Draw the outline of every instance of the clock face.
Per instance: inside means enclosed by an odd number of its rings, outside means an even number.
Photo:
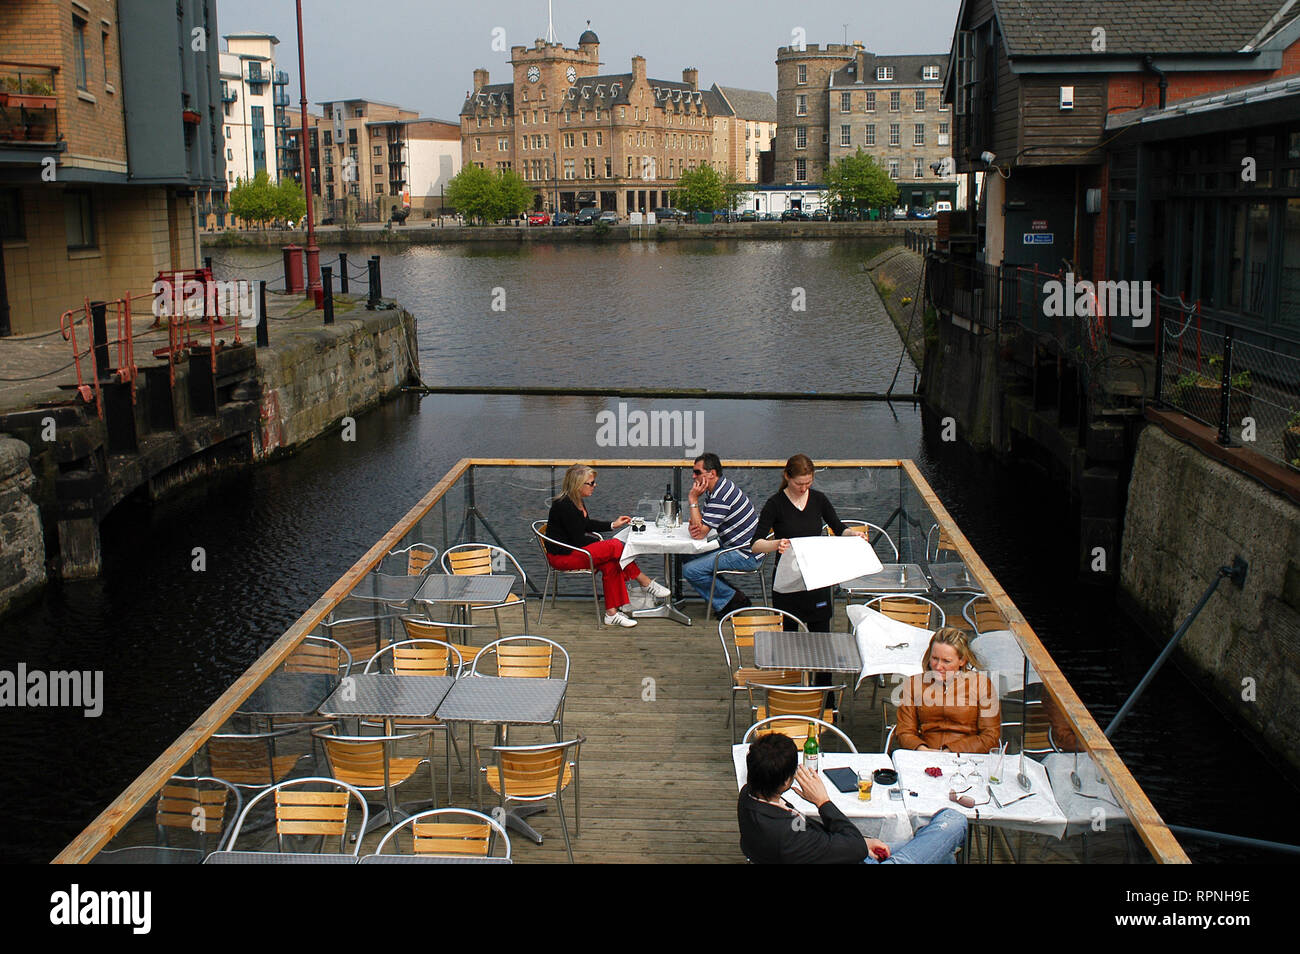
[[[566,72],[566,76],[569,82],[571,83],[575,82],[577,76],[575,67],[569,66]]]
[[[539,81],[540,77],[540,69],[536,66],[531,66],[527,72],[527,78],[529,82],[535,83]]]

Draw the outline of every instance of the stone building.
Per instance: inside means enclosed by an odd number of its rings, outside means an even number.
[[[589,29],[582,34],[576,49],[538,39],[532,48],[518,46],[511,49],[512,81],[491,85],[487,69],[478,69],[460,115],[463,160],[489,170],[514,169],[537,190],[543,208],[571,211],[592,205],[624,215],[631,211],[646,211],[671,204],[671,192],[682,172],[704,165],[733,170],[742,182],[748,174],[744,152],[746,131],[753,143],[769,130],[774,111],[755,104],[766,93],[700,88],[696,68],[683,69],[681,82],[648,78],[645,58],[634,55],[629,73],[601,73],[598,36]]]
[[[319,128],[323,197],[328,214],[340,220],[351,217],[364,221],[385,217],[391,204],[400,204],[401,182],[389,175],[389,129],[392,122],[418,119],[418,112],[391,104],[361,99],[348,100],[320,103],[324,114]]]

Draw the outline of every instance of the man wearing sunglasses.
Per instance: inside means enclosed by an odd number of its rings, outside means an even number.
[[[717,454],[704,453],[693,462],[693,484],[688,495],[689,511],[689,531],[693,539],[704,539],[712,528],[717,531],[721,550],[742,547],[720,555],[710,552],[687,562],[682,569],[683,576],[704,599],[708,601],[716,557],[718,570],[755,570],[761,566],[762,554],[751,554],[749,547],[758,519],[758,514],[748,497],[730,480],[722,476],[723,468]],[[713,610],[719,617],[750,605],[750,601],[744,593],[728,584],[725,577],[718,576],[713,592]]]

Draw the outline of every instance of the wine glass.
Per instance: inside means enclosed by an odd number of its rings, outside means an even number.
[[[951,785],[952,789],[959,792],[968,787],[969,783],[966,772],[970,765],[970,761],[964,753],[958,753],[955,762],[955,773],[951,780]]]

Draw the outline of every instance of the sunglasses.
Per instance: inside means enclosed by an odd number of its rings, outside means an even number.
[[[584,483],[583,486],[587,486],[594,487],[596,484],[596,480],[592,479]]]
[[[696,476],[704,476],[705,471],[697,469],[693,469],[692,473]]]

